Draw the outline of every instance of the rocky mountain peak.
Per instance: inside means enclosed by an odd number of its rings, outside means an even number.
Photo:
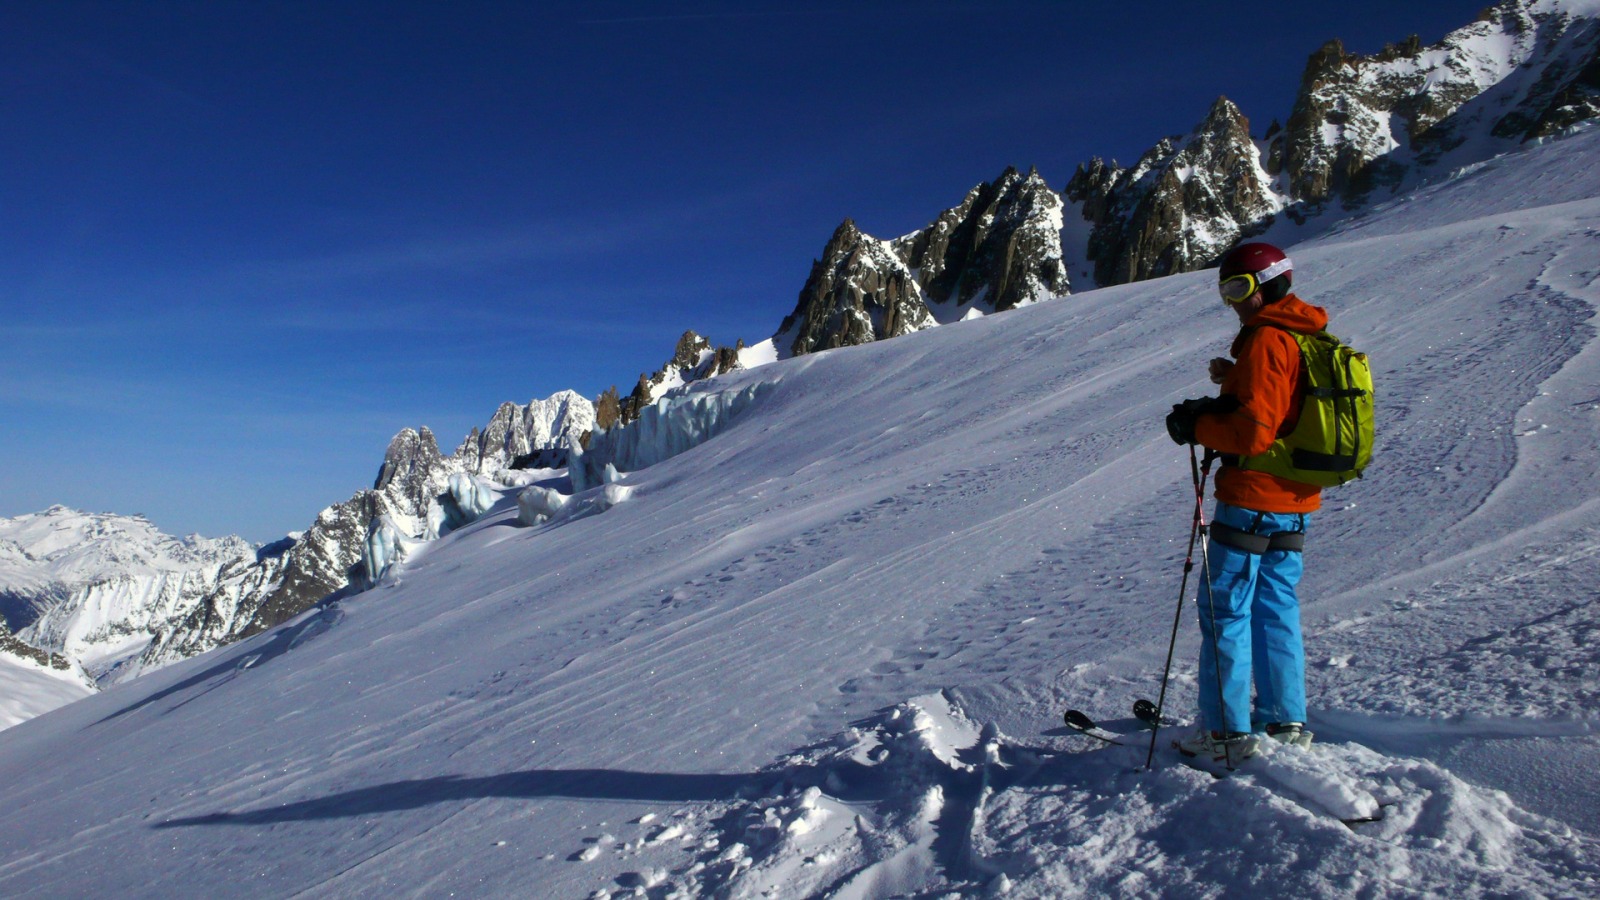
[[[930,225],[890,242],[864,233],[847,217],[834,232],[814,266],[793,313],[786,318],[775,338],[782,353],[795,355],[892,337],[945,322],[953,322],[975,311],[992,314],[1070,291],[1060,241],[1062,201],[1033,167],[1025,173],[1008,166],[996,179],[973,186],[959,205],[942,212]]]
[[[1079,169],[1065,191],[1068,199],[1080,205],[1083,216],[1094,224],[1086,256],[1095,264],[1095,279],[1102,284],[1115,284],[1196,269],[1210,264],[1251,227],[1281,208],[1244,115],[1232,101],[1220,96],[1189,135],[1165,138],[1145,153],[1131,169],[1123,170],[1097,159]]]
[[[781,352],[796,355],[903,335],[934,324],[915,276],[889,243],[862,233],[852,219],[846,219],[832,234],[820,259],[815,260],[794,312],[782,322],[776,339]]]
[[[1492,137],[1519,141],[1551,135],[1600,114],[1600,21],[1591,14],[1572,14],[1561,0],[1506,0],[1429,47],[1414,35],[1368,57],[1350,53],[1341,41],[1331,40],[1309,55],[1291,115],[1281,127],[1275,121],[1260,143],[1251,140],[1248,121],[1232,103],[1221,97],[1191,134],[1159,141],[1127,170],[1097,159],[1079,166],[1063,194],[1093,226],[1086,253],[1099,284],[1114,284],[1207,266],[1230,244],[1269,227],[1281,212],[1299,221],[1328,210],[1359,206],[1379,189],[1396,190],[1445,165],[1464,165],[1500,151],[1484,143]]]
[[[673,356],[667,365],[682,368],[691,368],[699,364],[704,354],[712,350],[712,345],[710,341],[691,330],[686,330],[679,340],[675,348]]]
[[[1414,36],[1370,56],[1349,55],[1338,41],[1330,42],[1311,55],[1279,148],[1290,201],[1305,207],[1319,207],[1333,201],[1352,206],[1376,188],[1397,189],[1411,171],[1437,163],[1468,142],[1492,136],[1520,141],[1552,134],[1600,112],[1600,23],[1591,16],[1570,14],[1564,4],[1545,0],[1506,0],[1428,47]]]
[[[387,448],[384,460],[374,484],[374,490],[382,491],[395,484],[402,494],[425,505],[425,498],[421,492],[426,490],[427,474],[438,468],[441,457],[434,434],[427,427],[417,430],[407,428],[396,434]]]
[[[977,304],[982,312],[1003,311],[1048,297],[1064,295],[1070,290],[1060,245],[1061,199],[1033,167],[1026,176],[1014,167],[1007,167],[997,179],[974,186],[959,205],[945,211],[927,227],[894,242],[895,251],[916,272],[939,321],[955,321]]]

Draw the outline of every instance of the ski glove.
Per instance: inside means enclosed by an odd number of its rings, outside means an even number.
[[[1201,414],[1212,413],[1224,414],[1238,409],[1240,405],[1236,397],[1228,395],[1217,397],[1199,398],[1189,399],[1174,405],[1166,418],[1166,427],[1169,435],[1176,444],[1185,445],[1196,443],[1195,431],[1198,418]]]

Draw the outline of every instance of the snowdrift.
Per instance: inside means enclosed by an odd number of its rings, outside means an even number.
[[[881,343],[797,358],[719,379],[719,391],[748,391],[752,402],[706,443],[626,476],[628,500],[600,515],[528,514],[505,502],[395,565],[377,586],[264,633],[0,732],[0,892],[6,895],[529,896],[1220,895],[1591,895],[1600,890],[1595,614],[1600,573],[1600,364],[1591,317],[1600,295],[1600,133],[1587,133],[1491,161],[1292,249],[1301,296],[1331,308],[1334,332],[1373,356],[1379,377],[1380,444],[1367,480],[1330,493],[1312,528],[1304,593],[1316,752],[1279,751],[1224,782],[1166,762],[1140,773],[1141,751],[1100,747],[1055,725],[1067,705],[1113,722],[1158,679],[1187,531],[1188,456],[1160,428],[1171,402],[1209,392],[1204,360],[1225,350],[1233,330],[1206,273],[1096,291]],[[1193,702],[1196,636],[1190,609],[1178,650],[1177,710]]]

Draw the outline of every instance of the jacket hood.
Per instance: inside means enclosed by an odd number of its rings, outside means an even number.
[[[1303,333],[1316,333],[1326,328],[1329,318],[1326,309],[1306,303],[1291,292],[1277,302],[1266,305],[1247,323],[1248,327],[1272,325]]]

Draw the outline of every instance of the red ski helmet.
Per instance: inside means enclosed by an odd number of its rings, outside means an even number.
[[[1268,302],[1276,301],[1286,295],[1292,282],[1292,261],[1281,249],[1263,242],[1254,242],[1239,245],[1224,256],[1219,267],[1219,287],[1225,299],[1234,303],[1243,301],[1260,289],[1264,290]]]

